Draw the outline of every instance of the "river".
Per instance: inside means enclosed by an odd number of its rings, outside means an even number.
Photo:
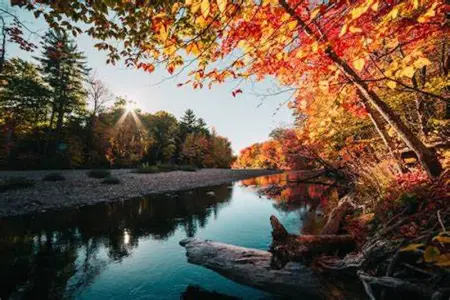
[[[317,185],[295,184],[268,196],[259,192],[261,188],[284,182],[289,178],[297,178],[300,173],[285,173],[240,181],[230,185],[223,185],[170,194],[156,195],[121,202],[100,204],[81,208],[41,214],[0,219],[0,299],[56,299],[65,298],[88,299],[177,299],[191,287],[196,286],[212,291],[246,299],[272,299],[271,295],[230,281],[209,270],[187,263],[184,249],[177,243],[188,236],[214,240],[246,247],[266,250],[271,241],[270,215],[276,215],[291,233],[314,232],[320,222],[317,206],[321,199],[323,188]]]

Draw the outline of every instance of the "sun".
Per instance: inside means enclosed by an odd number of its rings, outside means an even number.
[[[128,101],[125,108],[126,108],[126,112],[129,113],[135,111],[137,108],[136,103],[131,101]]]

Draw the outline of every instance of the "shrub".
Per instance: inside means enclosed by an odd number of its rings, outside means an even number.
[[[141,165],[142,166],[138,168],[134,171],[137,173],[158,173],[160,172],[160,168],[159,170],[158,166],[150,165],[147,163],[145,163]]]
[[[109,170],[104,170],[101,169],[97,170],[92,170],[87,173],[88,176],[92,178],[106,178],[111,176],[111,174]]]
[[[10,177],[0,181],[0,192],[4,192],[9,190],[13,190],[26,188],[34,186],[34,182],[33,180],[22,177]]]
[[[53,172],[48,174],[43,177],[43,181],[64,181],[65,179],[65,178],[62,174],[57,172]]]
[[[194,172],[198,170],[198,168],[194,166],[190,165],[179,165],[177,169],[181,171]]]
[[[184,165],[166,164],[161,164],[157,166],[159,169],[169,171],[178,171],[176,170],[183,171],[188,171],[192,172],[197,171],[198,168],[192,165]]]
[[[176,165],[172,164],[158,164],[157,166],[160,170],[171,171],[176,170]]]
[[[116,177],[111,176],[106,178],[100,183],[105,184],[119,184],[121,183],[119,179]]]

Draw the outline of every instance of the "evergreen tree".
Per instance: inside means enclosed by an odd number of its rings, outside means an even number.
[[[78,51],[77,45],[66,33],[53,31],[48,31],[41,44],[43,50],[42,55],[38,60],[41,64],[41,71],[44,76],[44,79],[50,87],[52,92],[52,109],[50,117],[50,130],[54,129],[59,136],[63,127],[65,118],[74,114],[80,114],[84,111],[86,103],[86,91],[84,87],[84,83],[87,77],[89,71],[86,65],[86,59],[82,52]]]
[[[198,134],[202,134],[208,136],[210,135],[210,133],[207,127],[207,125],[205,121],[201,118],[200,118],[196,120],[196,124],[194,130],[194,132]]]
[[[180,126],[182,133],[185,137],[186,134],[193,133],[195,130],[197,126],[197,119],[194,113],[191,109],[187,109],[182,117],[180,122]]]
[[[12,164],[14,158],[12,154],[13,149],[17,149],[17,144],[22,141],[26,140],[30,142],[30,137],[37,136],[30,131],[46,124],[47,119],[50,106],[49,97],[49,91],[41,79],[36,65],[30,63],[18,58],[13,58],[5,62],[4,70],[1,75],[0,92],[0,132],[4,132],[0,140],[0,160],[2,160],[8,165]]]

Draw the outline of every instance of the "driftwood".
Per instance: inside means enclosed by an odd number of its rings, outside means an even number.
[[[349,194],[342,198],[339,202],[337,206],[332,210],[324,227],[322,228],[321,235],[334,234],[338,234],[343,219],[349,210],[352,206],[351,202],[352,200],[353,194]]]
[[[210,241],[203,241],[192,238],[181,240],[180,245],[185,247],[188,262],[208,268],[235,282],[256,288],[270,293],[288,297],[308,296],[316,298],[324,298],[324,294],[326,290],[312,270],[300,263],[294,262],[288,262],[282,270],[276,270],[271,267],[272,259],[272,255],[270,252],[242,247]]]
[[[315,268],[310,268],[304,263],[297,261],[283,261],[282,266],[277,266],[277,255],[270,252],[209,241],[204,241],[191,238],[180,241],[180,245],[185,246],[188,262],[208,268],[235,282],[253,287],[270,293],[288,297],[296,298],[300,295],[306,297],[335,299],[337,292],[344,296],[339,299],[359,299],[362,293],[353,289],[358,288],[355,284],[357,271],[365,268],[372,264],[378,264],[378,258],[383,258],[387,253],[392,252],[392,247],[383,240],[379,240],[369,244],[362,251],[339,258],[334,255],[330,256],[320,255],[315,262]],[[296,245],[315,254],[333,252],[333,248],[341,248],[345,245],[352,245],[354,239],[345,235],[336,235],[298,236],[289,234],[276,218],[272,217],[271,222],[274,229],[273,233],[274,239],[280,239],[292,245]],[[348,285],[348,278],[353,278],[350,282],[350,289]],[[301,255],[297,250],[293,250],[296,255]],[[364,285],[370,288],[371,282]]]
[[[203,241],[191,238],[180,241],[180,245],[185,247],[188,262],[206,267],[238,283],[254,287],[271,293],[289,297],[298,297],[298,295],[308,295],[314,297],[323,298],[330,290],[321,276],[308,267],[313,258],[319,255],[334,253],[338,250],[348,252],[354,248],[354,238],[349,235],[337,235],[342,220],[349,208],[350,197],[344,198],[331,213],[321,235],[299,235],[289,234],[284,227],[274,215],[269,218],[273,229],[272,233],[273,241],[269,252],[260,250],[246,248],[210,241]]]
[[[301,235],[289,234],[283,226],[275,216],[271,216],[270,221],[273,229],[272,234],[273,240],[269,251],[273,254],[273,263],[272,267],[277,268],[281,268],[289,261],[301,261],[304,265],[309,265],[314,257],[321,254],[334,253],[338,250],[348,252],[352,250],[355,244],[352,236],[348,235]]]
[[[273,254],[273,260],[272,267],[277,268],[281,268],[289,261],[300,261],[308,266],[311,263],[314,257],[324,254],[332,254],[338,252],[342,254],[347,253],[354,249],[355,245],[355,241],[351,235],[337,235],[344,217],[351,206],[351,196],[349,195],[344,197],[332,211],[324,227],[319,235],[301,235],[289,234],[283,226],[275,216],[271,216],[270,220],[272,227],[272,236],[273,240],[269,251]]]

